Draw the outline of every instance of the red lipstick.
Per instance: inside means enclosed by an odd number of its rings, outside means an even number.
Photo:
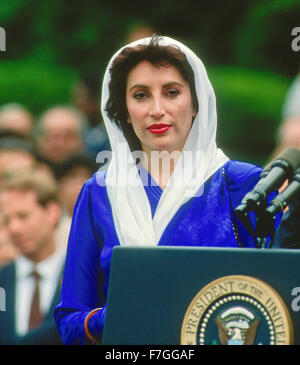
[[[146,129],[148,129],[150,133],[155,134],[162,134],[168,131],[171,126],[166,124],[153,124]]]

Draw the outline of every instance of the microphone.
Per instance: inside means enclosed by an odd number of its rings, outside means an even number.
[[[237,218],[241,220],[245,217],[246,213],[251,210],[255,211],[265,209],[261,206],[266,204],[266,199],[269,193],[279,188],[283,184],[286,179],[290,179],[295,171],[300,165],[300,150],[296,148],[292,147],[282,152],[275,160],[268,164],[261,174],[258,182],[251,192],[246,194],[241,203],[235,210]]]
[[[281,213],[287,206],[290,201],[300,192],[300,168],[297,168],[294,174],[292,182],[288,185],[284,191],[276,196],[270,203],[269,207],[266,210],[267,213],[273,216],[277,213]]]

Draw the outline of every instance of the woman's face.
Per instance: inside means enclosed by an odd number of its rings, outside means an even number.
[[[140,141],[144,152],[159,151],[181,151],[189,133],[194,115],[194,111],[189,84],[184,79],[176,67],[172,65],[167,66],[162,66],[154,65],[147,61],[142,61],[129,72],[127,81],[126,94],[126,102],[129,116],[128,123],[131,123],[135,133]]]

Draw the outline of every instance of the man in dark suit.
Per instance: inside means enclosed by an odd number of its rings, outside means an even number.
[[[62,344],[53,316],[53,309],[60,299],[61,280],[65,257],[65,251],[59,249],[56,240],[56,227],[60,217],[61,208],[58,202],[56,181],[46,171],[29,171],[16,173],[6,180],[0,190],[0,210],[9,233],[20,254],[14,262],[0,269],[0,287],[4,289],[5,295],[5,310],[0,311],[0,344]]]
[[[300,227],[299,223],[300,219],[300,193],[289,203],[289,209],[284,213],[279,226],[276,231],[275,234],[273,248],[285,248],[300,249]]]

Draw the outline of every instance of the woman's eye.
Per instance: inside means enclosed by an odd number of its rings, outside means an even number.
[[[175,97],[180,94],[180,91],[176,89],[169,89],[166,94],[167,94],[167,96],[171,97]]]
[[[139,99],[144,99],[146,97],[146,93],[142,91],[140,91],[134,94],[134,98]]]

